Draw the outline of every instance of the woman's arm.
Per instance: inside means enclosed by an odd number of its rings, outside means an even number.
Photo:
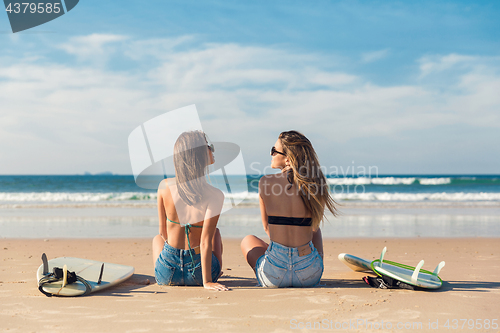
[[[203,284],[206,289],[220,290],[223,291],[228,290],[224,285],[212,282],[212,242],[216,229],[224,198],[223,192],[218,192],[215,196],[211,198],[205,217],[200,241],[201,257],[201,266],[202,270]]]
[[[266,210],[265,204],[263,198],[264,195],[266,195],[267,183],[263,176],[259,182],[259,201],[261,216],[263,227],[269,238],[269,234],[268,217]]]
[[[159,222],[159,234],[165,242],[167,241],[167,237],[166,218],[166,213],[164,204],[163,199],[163,194],[164,190],[162,188],[166,185],[161,185],[164,183],[162,182],[159,187],[157,193],[157,203]]]
[[[319,227],[318,230],[314,231],[313,230],[313,234],[312,241],[314,246],[317,250],[323,260],[323,246],[321,229]]]
[[[259,196],[259,200],[260,206],[261,215],[263,227],[267,235],[270,237],[269,234],[268,217],[267,213],[265,209],[265,205],[263,200],[262,197]]]

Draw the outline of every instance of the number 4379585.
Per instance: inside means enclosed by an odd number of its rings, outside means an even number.
[[[453,329],[462,329],[466,328],[471,329],[498,329],[497,319],[475,319],[477,320],[471,319],[451,319],[453,320],[448,319],[443,326],[444,328]]]
[[[10,4],[6,7],[6,11],[10,14],[11,13],[19,14],[17,13],[25,13],[28,11],[33,14],[36,13],[49,13],[47,14],[53,13],[58,14],[61,10],[60,3],[13,3],[15,4],[9,3]]]

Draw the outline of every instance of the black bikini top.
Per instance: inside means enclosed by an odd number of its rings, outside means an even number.
[[[312,219],[310,218],[290,217],[276,216],[268,216],[268,224],[279,225],[283,225],[304,226],[311,226],[312,224]]]

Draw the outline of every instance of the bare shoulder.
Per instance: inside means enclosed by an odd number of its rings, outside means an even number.
[[[158,194],[162,194],[161,195],[170,193],[170,189],[169,186],[172,186],[170,185],[175,184],[175,179],[164,179],[159,183],[158,188]]]
[[[214,199],[219,200],[224,200],[224,194],[221,190],[214,187],[210,185],[209,189],[210,193],[210,194]]]
[[[281,173],[276,173],[278,174],[274,174],[266,175],[262,176],[259,182],[259,186],[268,185],[272,185],[277,183],[281,183],[284,180],[286,180],[286,176],[285,175]]]
[[[204,199],[203,201],[205,202],[207,206],[206,207],[213,211],[217,211],[219,214],[224,202],[224,197],[225,199],[224,193],[220,190],[210,185],[207,190],[203,193]]]

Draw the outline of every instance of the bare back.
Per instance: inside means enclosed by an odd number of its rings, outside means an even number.
[[[202,201],[194,205],[188,205],[183,203],[177,191],[177,187],[175,184],[175,179],[171,178],[164,181],[165,185],[158,190],[158,202],[159,216],[165,216],[167,239],[168,244],[179,249],[189,249],[184,225],[189,224],[194,226],[190,228],[189,240],[192,248],[200,245],[203,223],[207,218],[218,216],[220,212],[213,212],[212,207],[221,207],[224,197],[221,191],[207,184],[205,191],[203,192]],[[180,223],[180,224],[173,223],[166,220],[167,218],[172,221]]]
[[[305,218],[312,217],[298,193],[296,185],[291,185],[288,181],[285,174],[281,174],[269,175],[262,177],[259,183],[259,189],[261,204],[261,212],[264,228],[269,230],[270,239],[273,241],[289,247],[297,247],[305,244],[312,240],[313,231],[311,226],[272,225],[267,224],[267,216],[276,216]]]

